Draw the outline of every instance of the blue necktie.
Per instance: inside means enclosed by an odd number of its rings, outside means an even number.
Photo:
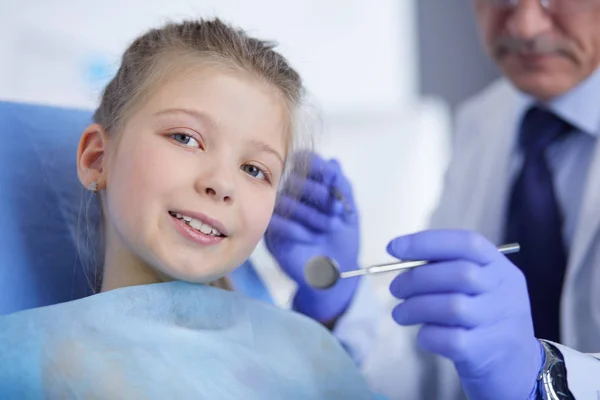
[[[507,242],[520,242],[521,251],[509,257],[520,268],[526,277],[530,299],[535,333],[538,338],[559,342],[559,318],[560,300],[567,261],[567,251],[563,242],[562,233],[563,218],[554,189],[552,175],[546,159],[545,151],[550,144],[573,130],[573,127],[548,110],[536,106],[531,108],[524,117],[520,133],[520,146],[524,157],[522,169],[514,183],[510,200],[505,234]]]

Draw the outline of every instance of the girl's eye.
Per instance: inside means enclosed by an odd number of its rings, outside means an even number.
[[[178,133],[170,135],[172,139],[181,144],[187,147],[194,147],[201,148],[201,147],[197,140],[195,139],[191,136],[186,134],[181,133]]]
[[[247,164],[246,164],[242,166],[242,170],[252,177],[263,180],[267,180],[267,177],[265,173],[259,168],[253,165]]]

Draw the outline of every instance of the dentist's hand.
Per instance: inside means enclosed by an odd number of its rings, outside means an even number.
[[[471,232],[455,230],[428,231],[394,239],[389,244],[387,250],[393,256],[403,260],[422,259],[436,262],[401,273],[390,285],[390,291],[395,297],[406,300],[394,309],[393,317],[399,325],[422,324],[418,337],[418,345],[425,350],[448,358],[454,362],[464,390],[470,399],[483,399],[522,400],[530,398],[535,388],[537,375],[542,366],[543,356],[541,345],[534,336],[528,293],[525,279],[521,271],[484,238]]]
[[[343,279],[330,289],[318,290],[313,288],[305,281],[303,273],[306,262],[314,256],[328,256],[336,260],[342,270],[356,269],[359,243],[358,218],[350,183],[343,174],[339,163],[334,160],[327,161],[313,153],[301,153],[295,157],[295,166],[278,200],[275,211],[265,236],[266,246],[282,268],[298,285],[293,306],[295,310],[324,323],[329,323],[341,315],[349,305],[358,284],[358,279]],[[335,191],[343,196],[344,200],[336,198]]]

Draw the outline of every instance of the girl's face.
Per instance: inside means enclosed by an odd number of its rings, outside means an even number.
[[[216,68],[205,67],[173,78],[153,92],[151,96],[127,121],[117,141],[104,135],[105,153],[102,163],[106,190],[103,199],[106,222],[107,264],[114,264],[115,269],[130,268],[118,274],[154,276],[156,281],[172,278],[196,282],[210,282],[224,275],[241,264],[251,253],[264,233],[272,214],[287,148],[287,116],[283,99],[277,90],[248,75],[223,72]]]

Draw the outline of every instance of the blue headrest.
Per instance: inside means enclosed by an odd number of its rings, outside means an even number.
[[[91,120],[91,112],[87,111],[5,102],[0,103],[0,315],[23,309],[52,304],[82,297],[89,293],[90,285],[87,281],[77,251],[79,231],[79,207],[85,191],[81,186],[76,176],[76,151],[80,135]]]
[[[84,233],[89,219],[97,218],[98,210],[94,209],[95,202],[88,202],[89,194],[81,185],[77,177],[76,166],[76,152],[81,133],[92,121],[90,111],[6,102],[0,102],[0,315],[20,310],[62,302],[83,297],[92,293],[91,278],[86,277],[83,259],[87,258]],[[253,297],[269,301],[271,296],[249,261],[230,276],[236,289]]]

